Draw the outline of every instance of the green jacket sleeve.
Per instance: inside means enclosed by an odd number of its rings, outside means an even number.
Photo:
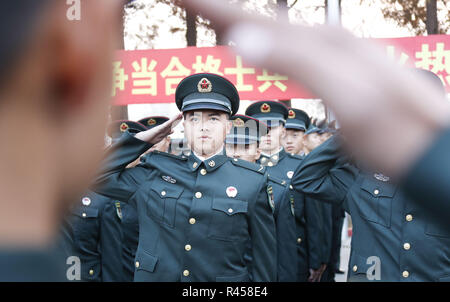
[[[140,182],[144,180],[146,175],[148,174],[148,170],[139,165],[137,167],[126,169],[126,166],[136,160],[142,154],[152,146],[145,142],[135,138],[130,133],[125,133],[119,141],[110,147],[106,153],[106,157],[101,165],[101,169],[93,185],[93,191],[111,198],[127,202],[140,186]]]
[[[249,220],[252,249],[251,250],[253,263],[252,264],[252,269],[253,281],[258,282],[275,282],[277,277],[277,246],[275,224],[272,210],[269,205],[267,189],[267,174],[260,187],[259,193],[254,203],[249,204],[251,212],[249,216]]]
[[[306,236],[308,251],[308,258],[309,268],[316,270],[320,268],[321,264],[321,239],[322,231],[320,218],[319,211],[317,203],[313,200],[305,197],[305,209],[306,231]]]
[[[294,189],[304,193],[315,199],[331,203],[341,204],[344,200],[350,187],[358,174],[358,169],[351,165],[348,158],[340,154],[340,137],[335,135],[321,145],[316,148],[306,156],[293,175],[292,182]]]

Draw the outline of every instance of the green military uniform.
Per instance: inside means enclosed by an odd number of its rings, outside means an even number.
[[[306,282],[309,275],[309,269],[317,270],[321,267],[320,248],[320,226],[318,216],[318,211],[316,203],[306,201],[303,194],[291,189],[290,195],[292,197],[296,223],[296,228],[297,236],[296,240],[298,255],[298,262],[297,281],[302,282]],[[291,179],[295,169],[299,166],[302,161],[302,156],[287,153],[282,147],[278,153],[270,155],[262,154],[258,162],[262,165],[267,167],[269,175],[282,180],[285,184],[290,185]],[[288,108],[281,103],[273,101],[264,101],[251,104],[246,110],[246,114],[267,123],[269,127],[274,127],[281,124],[285,124],[289,114]]]
[[[109,198],[97,194],[92,192],[87,192],[72,209],[70,214],[65,220],[62,232],[67,257],[74,256],[79,257],[81,266],[81,281],[108,282],[117,282],[126,281],[123,279],[122,258],[122,233],[120,219],[113,201]]]
[[[189,157],[157,152],[152,152],[142,158],[142,163],[135,168],[125,169],[127,165],[152,146],[147,143],[137,139],[128,133],[111,149],[97,182],[96,190],[125,202],[135,204],[139,217],[140,235],[135,264],[135,281],[276,281],[276,261],[277,257],[274,221],[267,189],[267,175],[261,171],[260,166],[240,160],[235,160],[220,154],[202,161],[192,153]],[[198,74],[186,78],[177,86],[176,97],[178,107],[183,111],[208,109],[226,112],[232,115],[238,110],[239,97],[233,84],[220,76],[209,74]],[[250,273],[244,259],[249,238],[252,243],[251,254],[253,261]]]
[[[448,281],[450,270],[450,232],[447,226],[439,223],[426,209],[428,205],[427,199],[420,202],[412,202],[399,187],[393,184],[391,178],[378,172],[365,172],[357,168],[345,157],[340,155],[340,146],[339,139],[335,136],[311,152],[305,159],[294,175],[292,184],[295,188],[321,200],[341,204],[352,217],[353,228],[352,247],[349,264],[348,281]]]
[[[273,210],[276,228],[278,261],[277,259],[277,280],[281,282],[293,282],[297,280],[298,261],[297,257],[296,234],[293,204],[291,202],[289,186],[282,180],[269,176],[268,181],[269,185],[268,189],[270,194],[273,194],[274,198]],[[236,115],[231,118],[233,122],[233,126],[225,141],[229,146],[258,144],[260,136],[267,134],[267,125],[253,118],[243,115]],[[251,257],[246,255],[249,263],[251,264]]]
[[[138,246],[139,234],[139,230],[138,217],[136,209],[133,205],[116,200],[114,202],[117,213],[120,218],[122,233],[122,252],[123,272],[123,276],[122,280],[126,282],[132,282],[134,279],[135,262],[136,251]],[[133,133],[137,133],[159,125],[168,120],[168,118],[162,117],[156,117],[156,123],[154,123],[153,116],[138,122],[122,120],[123,121],[115,121],[109,124],[108,129],[108,135],[112,137],[112,141],[115,142],[126,132]]]

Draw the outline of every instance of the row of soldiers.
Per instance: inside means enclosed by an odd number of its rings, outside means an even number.
[[[430,281],[444,279],[449,270],[450,240],[448,234],[419,209],[411,207],[406,197],[391,183],[389,177],[379,172],[369,172],[351,158],[340,153],[342,140],[332,127],[315,127],[306,113],[274,101],[255,102],[248,107],[244,115],[236,115],[239,105],[239,96],[233,84],[219,76],[211,74],[197,74],[184,79],[176,89],[176,104],[183,113],[187,148],[174,148],[167,137],[175,123],[181,119],[181,115],[173,118],[154,117],[138,122],[120,121],[115,124],[114,142],[107,152],[106,160],[93,188],[97,193],[89,193],[74,210],[63,232],[72,252],[82,259],[82,279],[102,281],[287,281],[333,281],[336,267],[343,209],[352,214],[354,230],[348,277],[350,281]]]

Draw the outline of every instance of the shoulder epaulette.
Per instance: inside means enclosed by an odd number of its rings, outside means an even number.
[[[296,154],[287,153],[289,157],[299,160],[303,160],[304,158],[304,156]]]
[[[283,186],[287,186],[287,182],[286,181],[273,176],[269,174],[268,177],[268,181],[270,181],[274,183],[276,183]]]
[[[231,162],[236,166],[242,167],[247,169],[250,170],[257,172],[261,174],[264,174],[266,169],[264,166],[254,163],[245,160],[237,159],[232,159]]]
[[[170,153],[157,151],[153,151],[144,156],[144,158],[148,156],[149,158],[152,155],[159,155],[168,157],[184,161],[188,160],[188,157],[184,155],[175,155]]]

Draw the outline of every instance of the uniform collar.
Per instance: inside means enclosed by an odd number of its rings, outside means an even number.
[[[269,155],[262,153],[260,158],[258,161],[261,165],[265,166],[269,166],[269,167],[277,165],[279,161],[283,159],[286,155],[286,153],[283,148],[280,148],[279,152],[276,153],[269,156]]]
[[[202,170],[204,168],[208,172],[214,171],[214,170],[218,168],[230,159],[230,158],[224,155],[222,151],[220,151],[220,152],[204,161],[200,160],[193,152],[189,155],[188,160],[189,169],[194,172],[202,166]]]

